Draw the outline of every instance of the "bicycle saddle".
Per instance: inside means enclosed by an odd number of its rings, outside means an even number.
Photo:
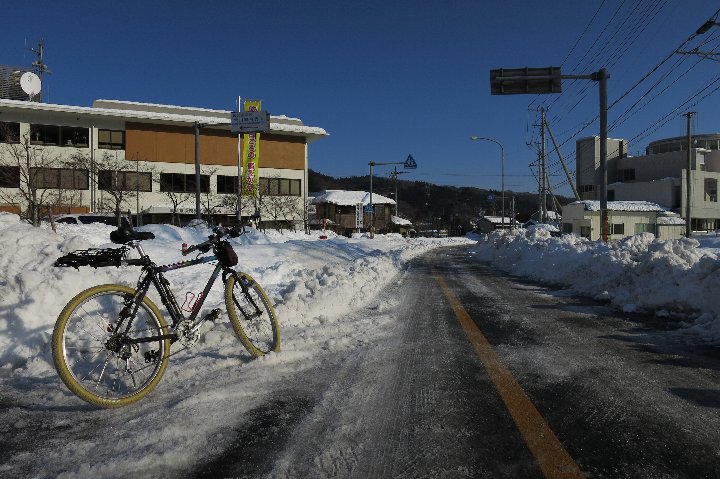
[[[154,234],[150,232],[141,232],[133,230],[132,228],[123,226],[115,230],[110,233],[110,238],[113,243],[120,244],[126,244],[132,241],[139,241],[151,239],[155,238]]]

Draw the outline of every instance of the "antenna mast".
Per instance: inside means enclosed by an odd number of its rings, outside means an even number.
[[[52,73],[48,67],[43,61],[44,43],[44,39],[41,38],[38,42],[37,48],[30,48],[30,51],[34,52],[37,56],[37,60],[32,63],[33,68],[36,73],[40,79],[42,85],[43,74],[48,72],[48,74]],[[40,94],[40,103],[43,99],[42,89],[39,94]]]

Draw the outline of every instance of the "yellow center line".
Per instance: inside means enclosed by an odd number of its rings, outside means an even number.
[[[436,280],[448,300],[455,314],[481,360],[520,432],[537,462],[545,477],[554,479],[581,478],[585,477],[577,465],[555,435],[512,374],[503,363],[501,359],[442,277],[435,275]]]

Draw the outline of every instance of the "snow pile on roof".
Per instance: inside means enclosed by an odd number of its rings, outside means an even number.
[[[685,219],[684,219],[678,215],[673,214],[671,215],[659,215],[657,218],[657,224],[670,225],[686,225]]]
[[[692,330],[709,342],[720,343],[720,302],[717,297],[717,286],[720,282],[720,251],[701,247],[696,239],[684,239],[658,242],[653,235],[648,233],[632,236],[614,243],[592,242],[574,235],[551,236],[549,232],[541,230],[519,230],[511,232],[494,232],[472,250],[476,257],[510,273],[564,286],[582,294],[610,301],[627,312],[640,311],[653,312],[658,315],[679,315],[696,320]]]
[[[633,211],[640,212],[658,212],[665,211],[667,209],[657,204],[645,201],[608,201],[607,204],[608,210],[613,211],[625,211],[629,212]],[[600,201],[592,200],[575,201],[566,206],[582,204],[585,211],[600,211]]]
[[[312,200],[312,204],[323,204],[328,203],[343,206],[353,206],[359,203],[366,205],[370,203],[370,193],[362,191],[328,190],[322,192]],[[394,205],[395,201],[391,199],[375,193],[372,194],[372,204],[387,204]]]
[[[392,215],[394,216],[391,216],[391,222],[396,225],[401,226],[411,226],[412,222],[406,219],[396,216]]]

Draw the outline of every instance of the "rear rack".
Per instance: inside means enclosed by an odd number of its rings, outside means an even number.
[[[119,267],[129,250],[126,246],[119,248],[112,248],[100,249],[92,248],[85,250],[77,250],[59,258],[55,261],[54,266],[59,267],[73,267],[77,269],[81,266],[89,266],[95,268],[112,266]]]

